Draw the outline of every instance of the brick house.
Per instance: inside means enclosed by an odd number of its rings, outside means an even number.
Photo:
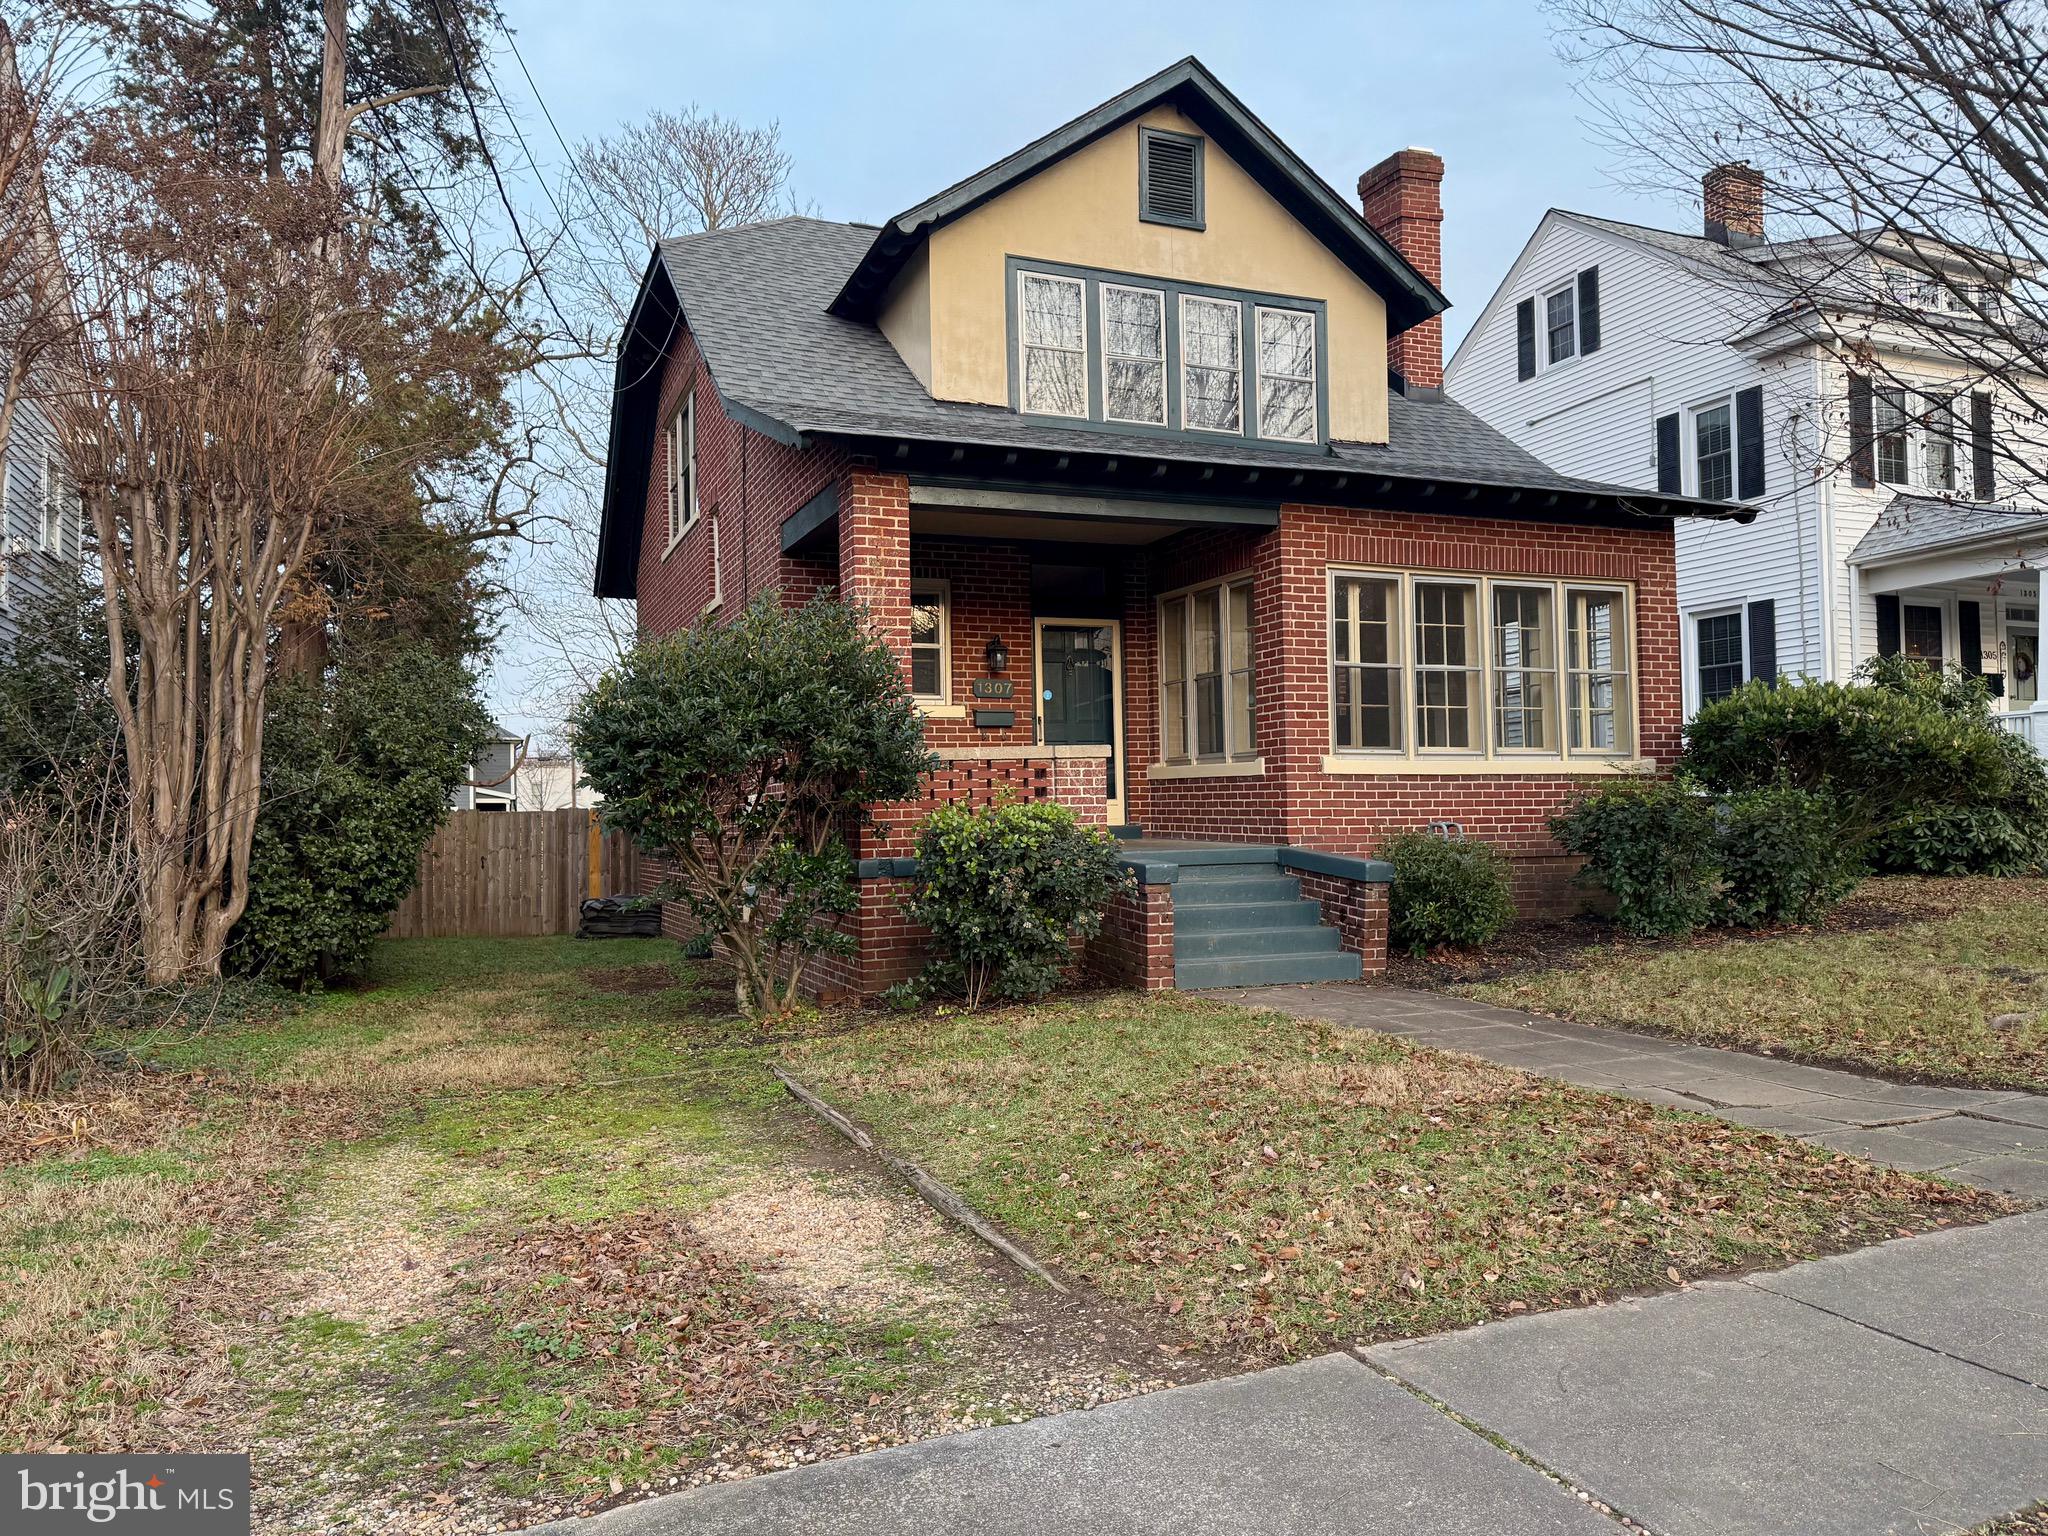
[[[829,587],[862,604],[901,659],[941,764],[929,800],[1052,797],[1124,835],[1141,885],[1094,948],[1099,969],[1147,987],[1355,976],[1384,964],[1386,867],[1368,856],[1389,832],[1444,823],[1508,851],[1525,911],[1566,901],[1568,866],[1543,823],[1577,786],[1669,765],[1681,745],[1673,519],[1750,516],[1746,509],[1560,476],[1441,393],[1440,159],[1404,149],[1360,177],[1361,212],[1328,187],[1203,67],[1189,58],[878,227],[792,218],[661,242],[621,342],[596,592],[638,600],[643,630],[666,634],[772,588],[793,602]],[[866,994],[916,970],[919,940],[898,911],[919,803],[884,807],[863,839],[859,955],[825,983]]]

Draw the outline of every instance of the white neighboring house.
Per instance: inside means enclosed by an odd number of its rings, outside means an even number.
[[[469,781],[451,792],[450,808],[500,812],[589,808],[599,803],[602,797],[583,782],[580,767],[571,755],[529,751],[530,738],[512,733],[501,724],[494,724],[495,734],[472,765]]]
[[[1767,241],[1762,173],[1735,164],[1704,178],[1702,232],[1685,234],[1552,209],[1547,213],[1446,368],[1446,392],[1557,470],[1599,480],[1754,503],[1760,512],[1753,525],[1683,520],[1677,530],[1677,580],[1687,715],[1748,679],[1793,674],[1844,681],[1870,655],[1900,651],[1954,662],[1987,676],[2009,726],[2048,750],[2048,722],[2039,691],[2040,567],[2048,562],[2048,504],[2037,485],[2020,483],[2000,437],[2025,440],[2028,463],[2040,432],[2000,389],[1927,345],[1927,326],[1901,327],[1896,305],[1929,312],[1944,290],[1926,279],[1931,257],[1878,241]]]
[[[82,543],[81,510],[78,496],[66,480],[51,430],[33,400],[18,403],[4,456],[0,456],[0,649],[12,645],[40,598],[77,582]]]

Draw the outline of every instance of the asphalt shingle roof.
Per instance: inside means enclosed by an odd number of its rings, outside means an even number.
[[[2048,534],[2048,513],[2039,508],[2022,508],[2007,504],[1975,503],[1900,494],[1891,501],[1851,552],[1852,564],[1872,564],[1927,550],[2033,534]]]
[[[722,397],[803,433],[904,438],[1062,451],[1116,451],[1188,462],[1299,468],[1354,467],[1366,473],[1544,490],[1616,492],[1617,487],[1561,475],[1456,402],[1442,398],[1391,397],[1389,443],[1333,442],[1327,458],[1246,442],[1117,434],[1046,424],[1002,407],[933,400],[876,326],[831,315],[826,308],[873,241],[874,226],[794,217],[662,241],[660,255]]]

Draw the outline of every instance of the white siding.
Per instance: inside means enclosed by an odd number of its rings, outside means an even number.
[[[0,646],[10,642],[18,632],[25,609],[39,595],[75,579],[79,550],[79,521],[75,506],[65,521],[65,547],[54,556],[41,549],[43,468],[45,453],[54,451],[55,441],[46,420],[33,403],[18,406],[6,452],[7,473],[4,503],[0,503],[0,556],[7,564],[6,603],[0,606]]]
[[[1655,422],[1660,415],[1680,414],[1687,493],[1693,492],[1689,409],[1755,385],[1764,386],[1765,491],[1751,525],[1684,520],[1678,522],[1679,604],[1687,658],[1687,704],[1694,704],[1691,661],[1692,615],[1767,598],[1774,603],[1780,671],[1818,673],[1823,669],[1818,499],[1812,492],[1812,369],[1805,357],[1788,353],[1761,361],[1724,343],[1739,327],[1731,291],[1664,254],[1552,212],[1455,357],[1447,376],[1447,392],[1549,464],[1565,472],[1651,490],[1656,486]],[[1526,296],[1538,298],[1539,355],[1542,349],[1541,295],[1578,270],[1600,268],[1601,350],[1523,380],[1517,378],[1515,305]]]

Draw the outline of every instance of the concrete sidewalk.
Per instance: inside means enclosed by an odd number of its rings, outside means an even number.
[[[1897,1242],[1740,1281],[1711,1282],[1647,1300],[1496,1322],[1461,1333],[1375,1347],[1367,1357],[1663,1536],[1919,1536],[1958,1532],[2048,1497],[2048,1213]]]
[[[2048,1497],[2048,1212],[1893,1243],[1740,1281],[1710,1282],[1641,1301],[1520,1318],[1365,1351],[1366,1364],[1345,1355],[667,1496],[544,1529],[562,1536],[910,1536],[1248,1532],[1263,1536],[1620,1536],[1622,1525],[1594,1508],[1601,1503],[1664,1536],[1948,1536]]]
[[[1184,1536],[1225,1531],[1263,1536],[1322,1536],[1348,1531],[1383,1536],[1615,1536],[1618,1527],[1577,1498],[1350,1356],[1337,1354],[1295,1365],[1007,1426],[981,1430],[667,1496],[542,1529],[565,1536],[1037,1536],[1083,1531],[1111,1536]]]
[[[2048,1097],[2013,1091],[1898,1084],[1844,1070],[1805,1066],[1742,1051],[1705,1047],[1623,1030],[1575,1024],[1440,994],[1393,987],[1324,984],[1210,991],[1206,996],[1390,1034],[1567,1081],[1793,1135],[1861,1158],[1913,1171],[1924,1171],[2031,1200],[2048,1201]]]

